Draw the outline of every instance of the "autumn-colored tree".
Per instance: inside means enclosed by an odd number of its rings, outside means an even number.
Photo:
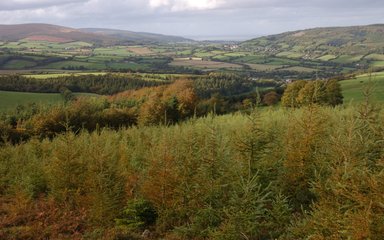
[[[263,96],[263,98],[262,102],[267,105],[270,106],[272,106],[278,103],[279,99],[279,96],[275,91],[271,91],[267,93]]]
[[[295,107],[306,106],[312,104],[326,105],[335,106],[342,103],[342,97],[340,84],[335,80],[327,80],[305,81],[296,81],[288,85],[284,93],[282,98],[282,102],[283,106],[290,107]]]
[[[288,107],[298,107],[301,105],[300,104],[297,99],[299,95],[300,90],[306,85],[306,81],[301,80],[299,81],[295,81],[292,83],[288,84],[288,85],[282,97],[282,105]]]

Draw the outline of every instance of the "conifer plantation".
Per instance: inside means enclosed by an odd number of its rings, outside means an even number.
[[[94,131],[80,130],[72,131],[70,126],[52,138],[39,138],[35,136],[18,144],[5,141],[0,148],[0,188],[1,194],[0,239],[258,239],[381,239],[384,234],[384,118],[382,107],[367,101],[359,105],[335,107],[312,104],[297,109],[276,107],[258,108],[221,116],[210,114],[200,118],[194,118],[172,125],[145,125],[126,127],[118,129],[98,128]]]

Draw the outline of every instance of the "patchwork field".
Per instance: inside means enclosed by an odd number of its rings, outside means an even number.
[[[136,55],[151,55],[155,53],[151,50],[151,49],[147,47],[137,46],[130,46],[132,47],[127,47],[127,50],[132,53]]]
[[[360,75],[353,79],[346,80],[340,81],[343,92],[344,99],[344,103],[351,103],[349,102],[355,103],[360,102],[364,100],[364,93],[363,95],[364,90],[371,89],[372,93],[371,99],[374,101],[384,102],[384,71],[379,73],[375,73],[370,76],[369,74]]]
[[[37,79],[43,79],[61,77],[70,76],[75,75],[73,76],[88,75],[104,75],[107,73],[105,72],[79,72],[75,73],[60,73],[42,74],[25,74],[22,76],[29,77]]]
[[[271,71],[284,67],[281,65],[275,65],[259,64],[246,64],[250,67],[255,70],[262,71]]]
[[[189,59],[181,58],[183,59],[179,59],[175,58],[173,62],[170,63],[171,66],[178,66],[194,68],[205,69],[221,69],[226,68],[235,69],[239,69],[243,67],[239,64],[235,64],[223,62],[211,61]]]

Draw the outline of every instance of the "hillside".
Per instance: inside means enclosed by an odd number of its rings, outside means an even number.
[[[115,39],[109,36],[100,35],[92,33],[83,32],[79,30],[71,28],[53,25],[47,24],[20,24],[16,25],[0,25],[0,41],[18,41],[23,39],[38,40],[45,40],[53,42],[67,42],[80,41],[94,43],[110,43],[116,41]]]
[[[122,30],[105,29],[93,28],[77,29],[66,27],[47,24],[32,24],[4,25],[0,25],[0,41],[18,41],[23,39],[39,41],[44,41],[57,42],[61,43],[78,41],[92,43],[97,43],[109,45],[109,44],[126,43],[157,43],[180,42],[190,42],[191,40],[180,37],[148,33],[140,33]]]
[[[45,24],[23,24],[21,25],[0,25],[0,69],[9,70],[43,69],[56,70],[105,70],[124,71],[190,73],[213,71],[227,71],[246,72],[255,78],[278,79],[304,79],[325,78],[343,75],[364,69],[371,69],[379,71],[384,69],[384,25],[378,25],[347,27],[320,28],[296,31],[257,38],[241,43],[228,43],[198,42],[181,37],[121,30],[96,28],[76,29]]]
[[[384,48],[384,24],[377,24],[375,25],[363,26],[341,27],[319,28],[289,32],[252,39],[241,44],[241,48],[260,52],[264,52],[281,57],[296,58],[311,60],[330,61],[344,63],[350,63],[357,62],[361,60],[381,60],[368,55],[374,53],[383,54]]]
[[[117,38],[123,41],[129,41],[145,43],[163,43],[172,42],[176,43],[187,42],[191,42],[194,40],[184,38],[182,37],[157,34],[141,32],[134,32],[130,31],[113,29],[95,28],[85,28],[83,29],[79,29],[82,31],[99,34],[112,37]]]

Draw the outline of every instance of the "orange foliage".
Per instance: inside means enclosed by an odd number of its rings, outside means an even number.
[[[85,209],[71,210],[64,205],[60,205],[52,199],[50,198],[41,197],[36,200],[32,200],[20,192],[13,197],[12,199],[0,198],[2,216],[0,219],[0,239],[82,239],[82,234],[84,233],[86,224],[85,219],[87,215]]]
[[[143,183],[142,182],[141,190],[146,199],[149,199],[154,205],[156,207],[160,209],[168,208],[172,208],[175,203],[175,196],[176,192],[175,189],[178,185],[180,181],[180,177],[177,170],[177,166],[174,162],[174,158],[167,149],[168,146],[163,146],[163,152],[161,156],[155,155],[152,158],[149,167],[147,175]]]

